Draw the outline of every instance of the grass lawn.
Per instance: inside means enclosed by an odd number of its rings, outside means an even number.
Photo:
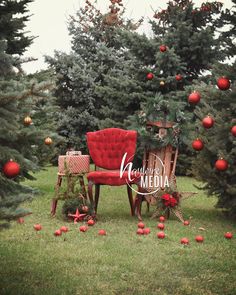
[[[50,203],[53,195],[56,178],[56,168],[51,167],[37,174],[37,181],[30,182],[30,186],[39,187],[44,194],[25,206],[30,207],[34,213],[26,218],[24,225],[13,222],[10,229],[0,232],[0,294],[35,295],[60,294],[145,294],[176,295],[181,294],[202,295],[218,294],[223,295],[236,295],[236,239],[226,240],[223,236],[224,232],[229,231],[236,233],[236,225],[225,219],[221,212],[214,208],[215,198],[208,198],[201,192],[196,196],[184,201],[182,205],[185,219],[191,218],[191,226],[184,226],[173,217],[165,223],[167,237],[163,240],[157,240],[156,220],[151,220],[147,214],[143,214],[144,222],[152,230],[149,236],[140,236],[136,235],[137,219],[129,216],[129,206],[125,187],[102,187],[98,211],[98,223],[87,232],[82,234],[78,230],[79,224],[67,223],[62,220],[61,211],[61,206],[63,202],[59,202],[56,218],[50,218]],[[178,177],[178,184],[179,190],[186,191],[198,191],[192,184],[196,183],[193,179],[185,177]],[[54,237],[53,232],[63,225],[69,225],[70,231],[60,237]],[[190,240],[190,245],[186,248],[180,244],[180,238],[187,236]],[[194,239],[197,234],[204,234],[205,240],[203,244],[196,243]],[[32,226],[36,223],[41,223],[44,229],[40,232],[35,232]],[[102,228],[107,231],[107,236],[98,236],[97,231]],[[205,228],[204,232],[199,230],[199,226]]]

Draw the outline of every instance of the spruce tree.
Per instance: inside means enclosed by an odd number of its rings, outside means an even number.
[[[220,40],[215,37],[216,24],[215,17],[219,14],[222,4],[218,2],[204,3],[199,7],[195,7],[192,1],[188,0],[177,0],[173,1],[169,1],[166,9],[155,12],[154,18],[151,22],[153,34],[153,38],[128,33],[124,31],[124,42],[137,59],[141,65],[137,70],[137,74],[146,99],[142,104],[141,113],[137,113],[131,120],[138,123],[132,125],[132,127],[137,129],[141,135],[141,141],[147,147],[160,147],[169,143],[174,143],[180,146],[180,154],[177,167],[178,173],[185,174],[191,163],[192,152],[188,147],[188,140],[189,134],[195,120],[194,111],[194,106],[188,103],[187,97],[194,89],[195,80],[204,80],[207,78],[202,75],[205,70],[209,70],[214,61],[223,59],[220,46],[221,44]],[[156,121],[163,120],[176,122],[173,133],[180,132],[179,137],[180,141],[176,142],[176,137],[171,133],[167,136],[165,140],[155,137],[155,129],[151,132],[146,130],[145,122],[150,121]]]
[[[203,141],[204,147],[201,151],[197,152],[193,164],[193,172],[196,177],[204,183],[203,189],[207,190],[209,196],[215,196],[218,198],[217,207],[222,208],[232,217],[236,217],[236,151],[236,122],[236,85],[235,81],[236,71],[236,63],[235,60],[228,64],[218,63],[214,66],[210,75],[211,82],[207,84],[201,84],[197,86],[202,95],[203,99],[202,104],[197,107],[195,112],[199,120],[196,125],[198,132],[194,135],[193,140],[198,137]],[[221,25],[227,25],[220,36],[225,43],[225,49],[228,55],[235,56],[236,48],[234,42],[236,35],[235,19],[236,21],[236,1],[234,0],[234,5],[231,11],[227,10],[223,11],[220,21]],[[217,82],[221,77],[225,77],[230,80],[231,84],[229,89],[222,90],[217,87]],[[214,121],[214,125],[208,129],[202,127],[202,120],[209,115]],[[216,163],[223,163],[222,167],[218,167]],[[216,162],[223,159],[223,162]]]
[[[56,52],[54,57],[47,57],[46,60],[54,70],[57,78],[55,95],[57,99],[57,103],[61,110],[58,120],[58,131],[60,135],[66,138],[68,146],[85,150],[86,148],[85,136],[86,132],[112,126],[126,127],[124,121],[127,117],[140,107],[137,97],[142,91],[139,82],[132,78],[135,74],[135,58],[127,52],[123,45],[120,36],[120,30],[134,30],[138,28],[141,20],[136,23],[124,20],[123,15],[124,11],[122,1],[116,1],[112,0],[106,13],[102,14],[90,1],[86,1],[86,5],[79,9],[75,17],[71,16],[69,24],[69,32],[72,37],[72,50],[70,54]]]
[[[24,32],[25,22],[29,19],[27,5],[30,1],[25,0],[23,1],[1,1],[0,6],[0,98],[0,193],[0,220],[10,220],[26,214],[26,210],[18,208],[19,204],[32,197],[32,189],[21,185],[19,182],[25,178],[32,178],[29,172],[37,170],[37,160],[32,150],[32,146],[37,146],[38,142],[43,140],[42,135],[34,126],[28,126],[24,125],[24,118],[30,111],[36,97],[46,96],[45,90],[48,90],[52,83],[43,82],[38,84],[34,81],[31,81],[23,74],[21,66],[21,55],[31,43],[33,38],[25,36]],[[11,178],[9,178],[9,173],[4,169],[6,163],[8,163],[11,159],[19,165],[20,171]]]

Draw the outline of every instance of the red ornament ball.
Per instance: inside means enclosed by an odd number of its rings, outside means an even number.
[[[95,222],[93,219],[89,219],[87,222],[87,223],[89,226],[93,226],[95,223]]]
[[[61,236],[62,234],[61,230],[59,229],[55,231],[54,234],[56,236]]]
[[[185,220],[183,224],[186,226],[187,226],[191,223],[187,220]]]
[[[67,228],[69,227],[63,226],[60,228],[60,231],[65,233],[68,232],[69,229]]]
[[[152,80],[154,77],[153,73],[148,73],[146,76],[147,80]]]
[[[84,226],[80,226],[79,229],[81,232],[86,232],[88,230],[87,226],[83,225]]]
[[[165,45],[161,45],[159,48],[161,52],[165,52],[167,50],[167,46]]]
[[[157,228],[161,229],[159,230],[164,230],[165,227],[163,223],[158,223]]]
[[[182,243],[180,244],[188,245],[189,243],[189,242],[188,238],[182,238],[180,242]]]
[[[144,228],[143,230],[143,234],[146,235],[148,235],[150,232],[150,228]]]
[[[203,236],[199,235],[195,237],[196,242],[201,243],[205,240],[204,239]]]
[[[202,120],[202,124],[204,128],[208,129],[212,127],[214,125],[214,121],[212,117],[208,116],[206,117]]]
[[[99,230],[98,234],[101,235],[106,235],[106,231],[102,229],[100,230]]]
[[[165,237],[165,233],[163,232],[159,232],[158,231],[157,236],[159,239],[164,239]]]
[[[193,150],[194,149],[197,151],[201,151],[203,149],[204,145],[202,141],[203,140],[197,139],[195,139],[192,143]]]
[[[188,98],[188,102],[192,104],[196,104],[199,103],[199,102],[201,98],[201,96],[199,92],[195,91],[191,93]]]
[[[220,77],[217,81],[217,85],[219,89],[224,91],[229,89],[230,87],[230,82],[228,78],[224,77]]]
[[[220,171],[224,171],[228,169],[228,162],[226,160],[222,159],[218,159],[215,163],[215,168]]]
[[[138,224],[138,228],[142,228],[141,229],[145,228],[145,224],[143,222],[139,222]]]
[[[183,79],[182,76],[183,75],[177,74],[175,77],[176,81],[181,81]]]
[[[226,232],[224,235],[225,238],[228,239],[232,239],[233,238],[233,234],[230,232]]]
[[[16,162],[11,160],[7,162],[3,167],[3,171],[4,175],[8,178],[13,178],[19,175],[20,171],[20,165]]]
[[[144,229],[140,228],[138,228],[136,232],[138,235],[143,235],[144,233]]]
[[[24,218],[21,217],[17,219],[17,223],[22,224],[24,223]]]
[[[159,218],[160,222],[165,222],[165,217],[164,216],[160,216]]]
[[[236,125],[231,128],[231,132],[233,136],[236,136]]]
[[[34,227],[35,230],[38,231],[42,230],[42,226],[39,224],[35,224]]]

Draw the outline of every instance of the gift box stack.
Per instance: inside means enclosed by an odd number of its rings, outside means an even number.
[[[59,174],[66,174],[67,170],[70,174],[76,174],[89,173],[90,157],[89,155],[81,155],[83,154],[79,151],[70,151],[63,155],[59,156],[58,160]]]

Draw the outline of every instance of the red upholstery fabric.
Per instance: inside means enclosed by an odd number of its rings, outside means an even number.
[[[92,159],[96,166],[100,167],[105,169],[112,170],[120,169],[121,162],[123,157],[126,152],[127,154],[125,165],[128,162],[132,162],[134,154],[135,154],[137,137],[137,131],[118,129],[120,128],[109,128],[94,132],[87,132],[87,143],[90,155]]]
[[[120,171],[118,170],[114,170],[116,171],[94,171],[89,173],[87,177],[89,181],[90,180],[94,182],[92,183],[99,184],[103,184],[113,186],[118,186],[127,184],[127,181],[129,184],[136,183],[137,183],[140,177],[140,173],[135,173],[137,174],[131,173],[131,179],[135,179],[133,181],[129,181],[128,178],[128,173],[126,170],[123,174],[121,179],[120,176]]]

